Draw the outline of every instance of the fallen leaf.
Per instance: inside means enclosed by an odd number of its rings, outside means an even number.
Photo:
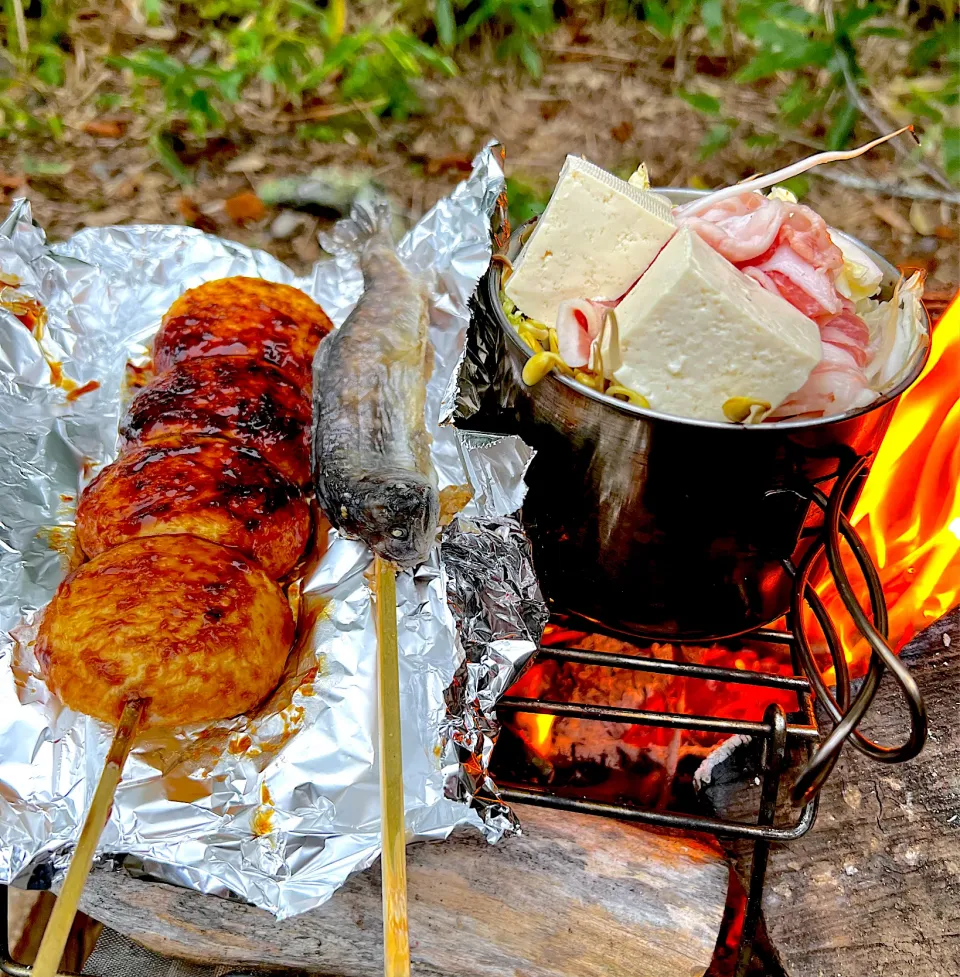
[[[186,224],[197,228],[209,233],[215,233],[217,229],[216,223],[201,211],[195,201],[185,195],[181,195],[177,201],[177,208]]]
[[[18,189],[26,184],[26,179],[23,175],[17,174],[10,174],[0,169],[0,190],[7,192]]]
[[[177,201],[177,208],[183,218],[187,223],[191,224],[203,216],[197,205],[191,198],[185,195],[181,195]]]
[[[121,178],[106,187],[106,193],[110,199],[117,200],[130,200],[137,192],[141,184],[139,173],[131,176]]]
[[[935,229],[934,234],[940,239],[950,241],[955,240],[957,236],[957,232],[956,228],[945,224],[940,224]]]
[[[239,193],[225,200],[225,208],[230,218],[237,224],[241,224],[251,221],[260,221],[266,214],[266,209],[263,203],[257,195],[251,191],[247,190]]]
[[[915,199],[911,204],[909,214],[909,220],[914,229],[922,236],[929,236],[933,234],[939,222],[932,205],[926,205]]]
[[[124,135],[128,124],[127,120],[113,119],[101,119],[87,122],[82,127],[85,132],[91,135],[107,138],[119,138]]]
[[[128,206],[121,203],[98,211],[87,213],[84,220],[85,225],[93,227],[103,227],[118,224],[126,220],[131,216],[131,212]]]
[[[612,137],[621,143],[626,143],[630,138],[633,132],[633,126],[629,121],[624,121],[619,124],[610,130]]]
[[[306,265],[310,265],[317,261],[321,253],[316,234],[312,229],[304,233],[297,235],[291,242],[292,247],[300,261]]]
[[[565,102],[560,100],[542,102],[540,106],[540,112],[541,118],[545,121],[551,121],[558,116],[561,111],[565,106]]]
[[[908,220],[903,217],[894,207],[886,203],[878,202],[873,205],[873,210],[877,217],[878,217],[890,226],[901,233],[913,237],[914,229]]]
[[[593,38],[588,29],[589,25],[588,18],[580,16],[567,21],[567,23],[570,33],[570,44],[586,44],[591,42]]]
[[[469,156],[456,154],[428,159],[425,165],[425,175],[430,176],[436,176],[448,171],[469,172],[471,168],[471,160]]]
[[[262,156],[255,153],[251,153],[246,155],[238,157],[228,162],[224,168],[226,172],[233,173],[247,173],[258,172],[265,168],[267,164],[266,159]]]
[[[695,65],[695,70],[698,75],[705,75],[713,77],[724,77],[729,73],[730,65],[729,59],[724,56],[706,55],[700,55],[696,58]]]
[[[193,166],[204,160],[222,159],[224,157],[233,158],[237,152],[236,146],[232,140],[225,136],[215,136],[207,138],[203,144],[199,146],[188,145],[175,133],[171,133],[174,139],[174,150],[182,164],[189,166]]]
[[[23,157],[22,164],[24,173],[30,176],[65,176],[73,170],[73,163],[53,160],[40,160],[29,157]]]

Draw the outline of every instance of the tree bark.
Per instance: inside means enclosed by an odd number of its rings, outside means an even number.
[[[491,847],[473,833],[444,842],[411,846],[408,850],[410,923],[413,970],[420,977],[698,977],[709,967],[723,913],[728,883],[728,864],[718,851],[695,840],[599,818],[521,806],[524,835]],[[167,885],[137,880],[120,871],[99,870],[90,878],[82,904],[86,912],[151,950],[201,963],[298,969],[339,977],[380,977],[382,973],[381,893],[377,868],[353,877],[324,907],[279,923],[262,910]]]

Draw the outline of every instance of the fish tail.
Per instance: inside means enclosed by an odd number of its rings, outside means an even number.
[[[373,201],[355,202],[352,208],[350,217],[337,222],[332,232],[321,236],[321,244],[329,254],[355,254],[362,253],[370,243],[385,244],[392,248],[392,212],[389,202],[383,199]]]

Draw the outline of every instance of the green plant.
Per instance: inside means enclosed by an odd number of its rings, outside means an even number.
[[[147,87],[159,89],[166,109],[152,138],[155,150],[180,180],[186,173],[175,164],[171,140],[164,134],[179,123],[199,138],[224,129],[233,118],[235,108],[255,82],[267,86],[282,100],[300,108],[306,100],[334,100],[356,105],[365,112],[402,118],[421,108],[415,84],[428,71],[453,74],[453,61],[412,35],[405,27],[379,20],[346,29],[344,4],[336,0],[323,9],[305,0],[207,0],[195,9],[204,26],[203,37],[208,43],[202,54],[185,59],[160,48],[139,49],[128,55],[111,57],[107,63],[130,72],[139,86],[138,96],[145,97]],[[304,127],[297,131],[300,138],[330,139],[336,131],[330,126]]]
[[[512,226],[516,227],[541,214],[544,210],[550,195],[550,188],[546,186],[535,186],[517,177],[509,177],[506,182],[506,190],[509,203],[509,215]]]
[[[797,75],[778,103],[787,124],[796,125],[816,114],[829,120],[825,141],[827,149],[838,149],[847,144],[861,112],[859,90],[864,78],[857,58],[857,44],[868,36],[897,36],[899,28],[875,22],[886,13],[879,4],[844,3],[823,10],[811,11],[788,2],[765,3],[760,0],[741,0],[737,8],[737,26],[756,47],[755,55],[734,77],[743,84],[770,78],[783,71],[793,71]]]
[[[421,104],[413,83],[429,70],[452,76],[457,70],[450,59],[400,28],[379,32],[372,27],[344,37],[328,51],[323,61],[310,77],[314,84],[338,80],[343,99],[369,103],[370,111],[402,119],[421,109]]]
[[[643,0],[638,5],[645,21],[663,39],[679,39],[688,28],[698,23],[702,25],[711,44],[715,47],[719,47],[726,37],[728,26],[724,0]]]
[[[206,61],[198,66],[187,64],[158,48],[148,48],[135,52],[131,57],[111,57],[107,63],[117,68],[128,69],[137,80],[154,82],[163,94],[167,113],[166,120],[182,119],[194,134],[204,137],[210,131],[221,127],[224,121],[222,109],[225,104],[239,100],[241,84],[246,80],[241,70],[225,70]]]
[[[939,28],[917,39],[912,47],[909,60],[910,74],[895,80],[890,87],[890,95],[895,107],[905,114],[923,120],[926,140],[930,144],[939,148],[946,174],[956,183],[960,183],[960,23],[955,10],[953,19],[945,21]]]
[[[52,135],[58,139],[62,134],[62,122],[55,112],[44,111],[44,96],[64,84],[68,42],[68,20],[64,3],[53,0],[41,0],[27,28],[27,20],[21,17],[23,5],[17,11],[12,0],[5,0],[0,24],[3,28],[4,44],[12,72],[3,71],[0,60],[0,138],[7,139],[22,135]]]
[[[539,41],[557,27],[552,0],[452,0],[436,0],[434,22],[440,44],[447,52],[471,40],[484,29],[492,31],[500,40],[497,49],[497,57],[502,59],[517,58],[532,78],[539,79],[542,74],[542,60],[538,47]]]
[[[741,84],[757,84],[788,77],[789,81],[776,97],[779,118],[789,129],[808,124],[822,128],[824,145],[831,150],[849,144],[856,124],[866,110],[876,129],[880,111],[870,103],[873,85],[862,65],[862,53],[871,38],[909,39],[911,51],[905,73],[884,86],[887,113],[901,122],[911,119],[922,120],[927,151],[939,156],[949,179],[960,183],[960,118],[957,99],[960,88],[960,24],[953,4],[922,4],[906,25],[895,0],[868,2],[840,0],[806,4],[784,0],[645,0],[641,5],[646,22],[661,38],[676,40],[698,23],[703,26],[712,45],[735,37],[746,56],[733,78]],[[720,119],[721,105],[707,93],[679,91],[699,112],[716,119],[700,149],[704,156],[723,148],[737,132],[748,141],[767,138],[766,134],[745,133],[735,119]]]

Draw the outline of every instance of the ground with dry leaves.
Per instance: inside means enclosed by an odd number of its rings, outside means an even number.
[[[186,161],[196,176],[193,185],[181,187],[158,162],[143,137],[147,120],[121,114],[100,117],[79,99],[64,108],[65,138],[61,143],[24,140],[0,146],[0,186],[7,199],[24,194],[31,199],[36,217],[55,241],[84,226],[134,222],[189,223],[215,233],[268,249],[300,269],[321,256],[315,235],[321,222],[308,214],[284,214],[262,204],[256,191],[266,180],[308,174],[314,167],[330,165],[365,169],[392,192],[410,220],[414,220],[465,173],[472,155],[494,136],[506,145],[509,174],[534,193],[547,193],[566,153],[582,153],[603,166],[625,172],[645,159],[655,185],[714,186],[781,165],[811,152],[811,143],[789,135],[777,149],[752,149],[737,140],[703,162],[696,151],[710,123],[671,91],[676,87],[674,66],[652,59],[639,26],[608,22],[565,25],[552,35],[544,51],[544,75],[537,84],[511,66],[499,65],[484,46],[465,58],[460,76],[427,83],[428,114],[402,122],[373,119],[367,139],[348,132],[341,143],[297,143],[291,125],[274,114],[250,112],[250,124],[229,138],[216,138]],[[960,281],[957,196],[907,171],[886,146],[866,159],[834,166],[810,177],[808,201],[831,223],[858,236],[900,265],[926,268],[932,288],[943,292]],[[737,87],[705,63],[695,65],[701,79],[758,132],[780,133],[769,86]],[[930,195],[931,200],[850,188],[835,180],[866,184],[900,184],[900,194]],[[23,160],[57,160],[68,172],[45,176]],[[862,126],[857,135],[870,139],[874,131]]]

